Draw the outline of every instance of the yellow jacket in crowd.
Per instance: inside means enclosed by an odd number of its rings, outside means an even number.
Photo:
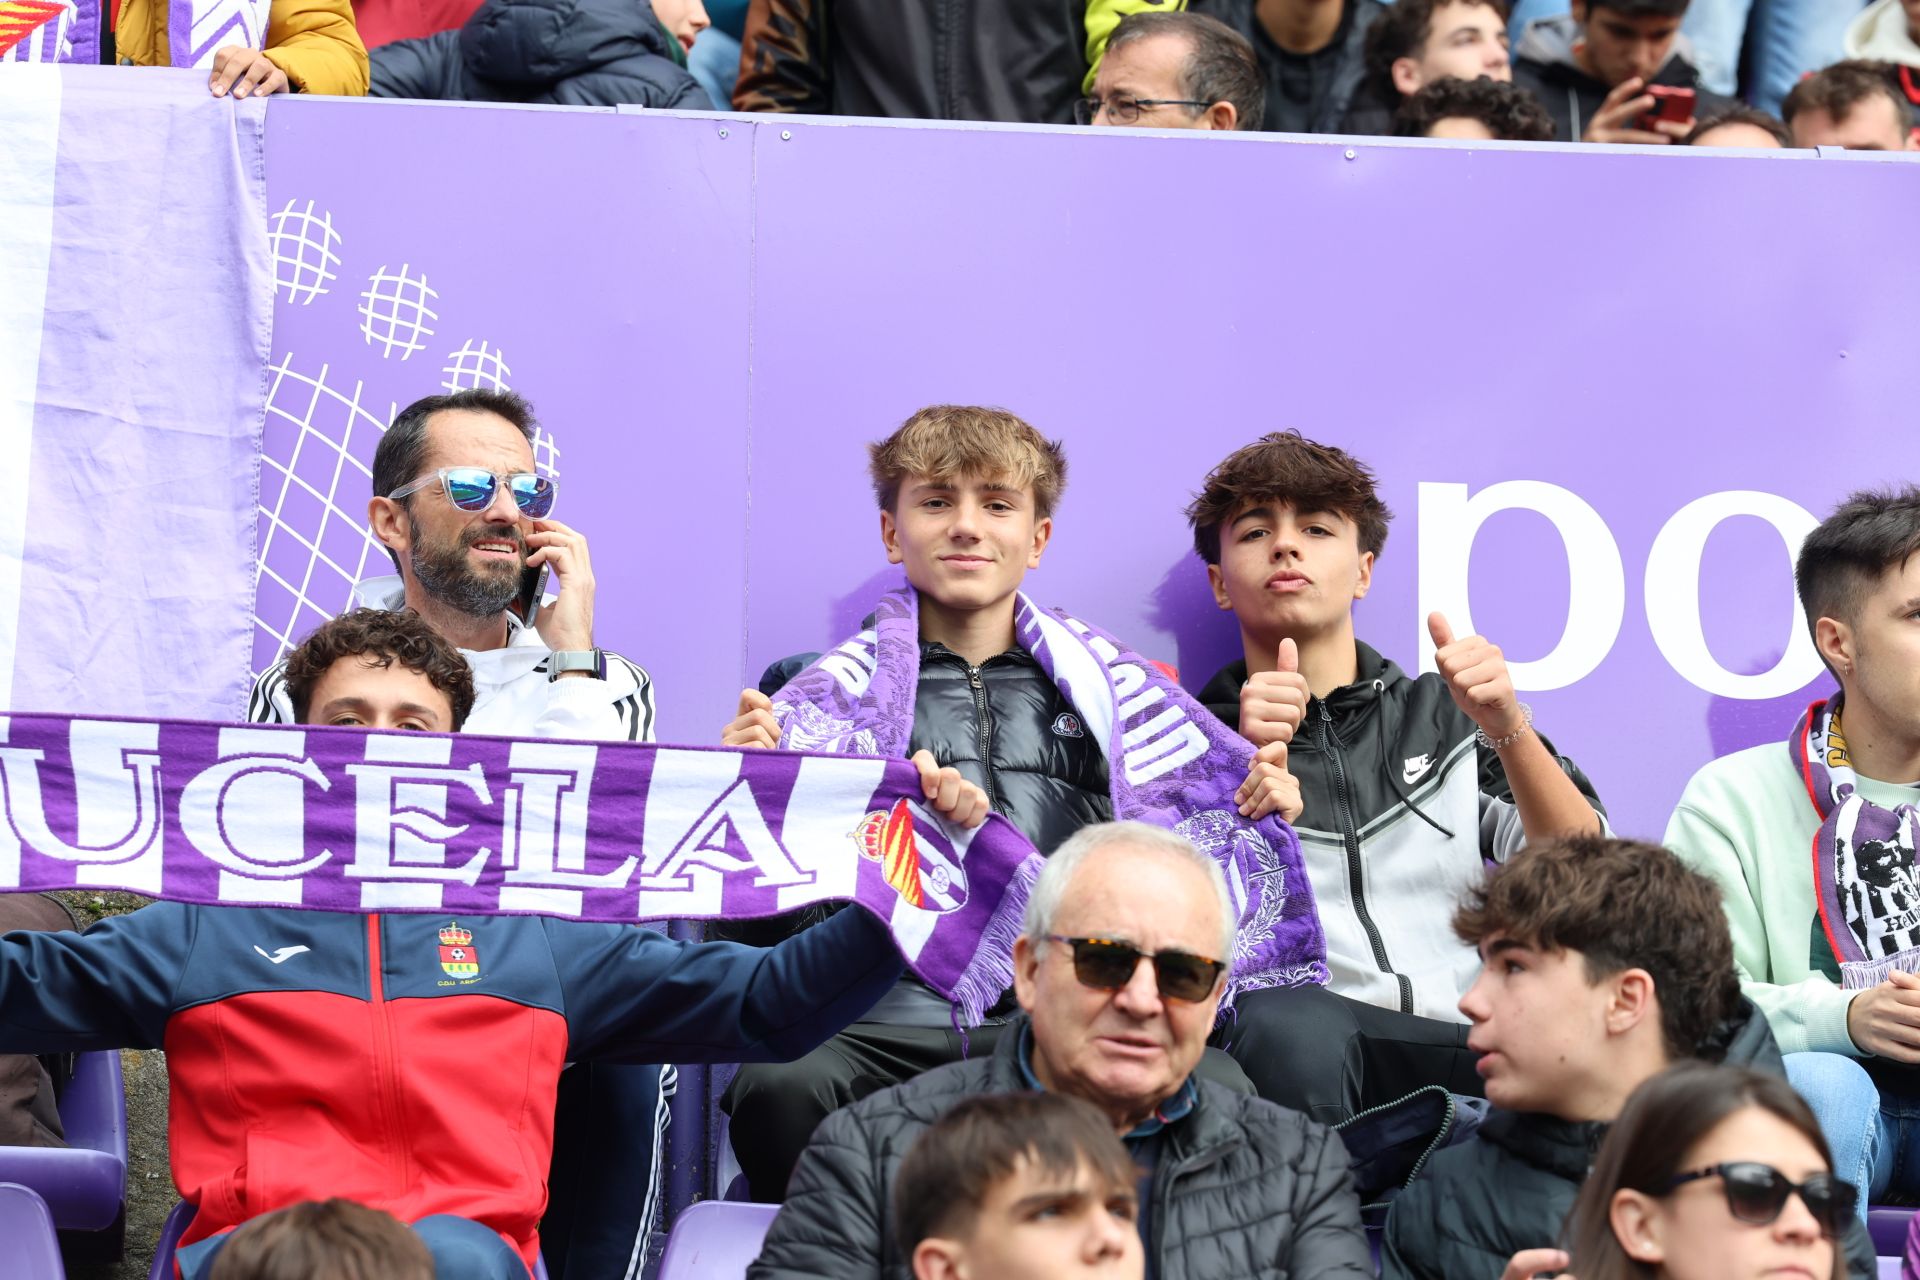
[[[369,84],[368,53],[357,31],[350,0],[272,0],[264,55],[283,71],[296,90],[313,94],[365,96]],[[169,65],[168,0],[122,0],[115,32],[116,53],[122,59],[144,66]]]

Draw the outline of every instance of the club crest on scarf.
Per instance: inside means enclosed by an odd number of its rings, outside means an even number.
[[[853,834],[863,857],[880,864],[886,881],[909,906],[941,912],[954,911],[965,903],[964,882],[957,867],[947,866],[931,848],[923,864],[921,844],[916,839],[913,809],[904,797],[889,809],[868,813]]]

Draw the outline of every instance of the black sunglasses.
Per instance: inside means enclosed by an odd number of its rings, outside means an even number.
[[[1226,966],[1223,962],[1173,949],[1150,954],[1122,941],[1101,938],[1048,935],[1050,940],[1071,946],[1076,979],[1084,986],[1099,990],[1116,991],[1130,984],[1141,959],[1151,959],[1160,996],[1194,1003],[1208,998]]]
[[[1771,1225],[1781,1214],[1790,1195],[1797,1193],[1828,1239],[1845,1232],[1855,1212],[1858,1192],[1854,1186],[1828,1173],[1815,1173],[1797,1185],[1773,1167],[1757,1162],[1731,1162],[1673,1176],[1666,1184],[1667,1191],[1694,1181],[1720,1176],[1730,1213],[1736,1220],[1753,1225]]]

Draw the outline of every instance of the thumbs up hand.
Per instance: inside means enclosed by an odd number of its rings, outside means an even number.
[[[1296,643],[1290,637],[1279,643],[1275,670],[1253,674],[1242,688],[1240,700],[1240,733],[1258,748],[1275,743],[1290,743],[1304,718],[1310,693],[1306,678],[1298,671],[1298,655]]]
[[[1460,709],[1490,738],[1497,742],[1516,733],[1526,722],[1501,650],[1479,634],[1457,640],[1445,616],[1437,611],[1427,617],[1429,632],[1436,649],[1435,664]]]

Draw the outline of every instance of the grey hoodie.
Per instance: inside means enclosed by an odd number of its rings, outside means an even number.
[[[1581,70],[1574,60],[1574,49],[1582,28],[1569,14],[1529,22],[1514,53],[1513,82],[1535,94],[1554,121],[1557,141],[1579,141],[1612,87]],[[1684,36],[1677,37],[1665,63],[1651,81],[1656,84],[1695,88],[1699,95],[1695,118],[1702,118],[1731,103],[1707,92],[1699,85],[1699,73],[1690,60],[1691,49]]]

